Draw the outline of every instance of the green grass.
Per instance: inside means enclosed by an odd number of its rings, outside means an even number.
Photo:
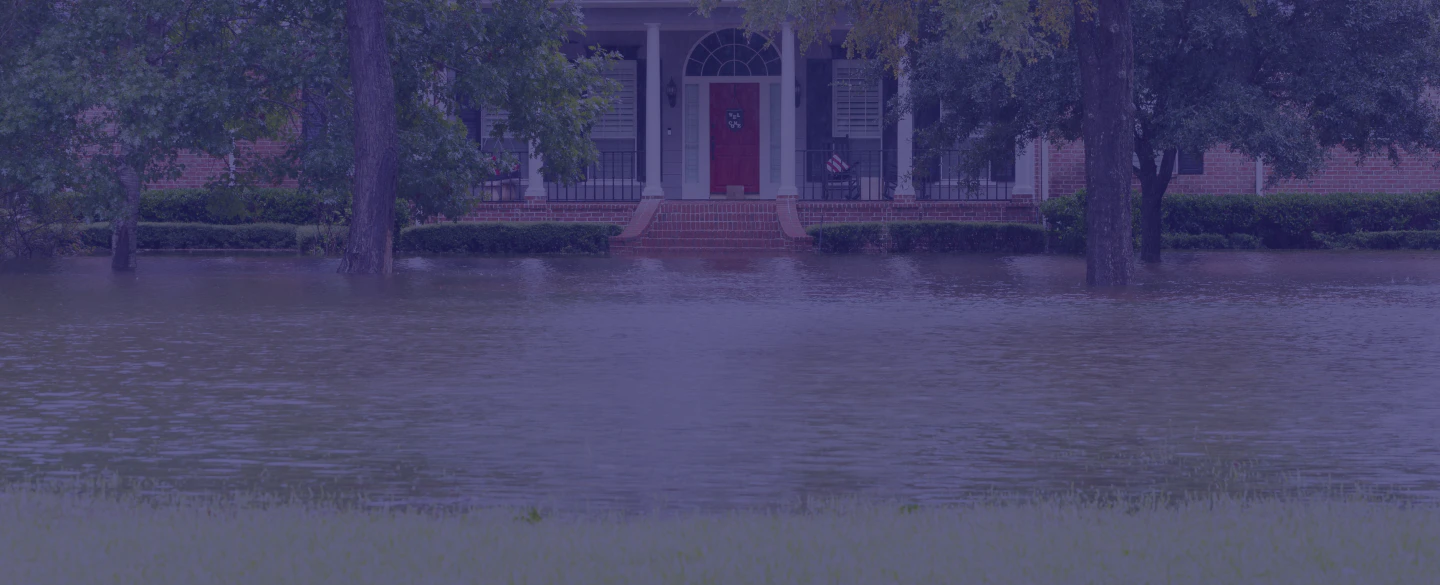
[[[517,584],[866,584],[915,583],[1096,584],[1349,583],[1366,585],[1432,583],[1440,571],[1440,509],[1361,501],[1208,500],[1178,506],[1069,504],[1056,500],[1028,504],[961,507],[854,505],[807,513],[744,512],[720,515],[644,516],[633,518],[566,517],[497,509],[440,513],[369,511],[299,504],[259,507],[200,502],[163,504],[12,490],[0,494],[0,584],[144,583],[151,585],[246,583],[324,585],[494,583]]]

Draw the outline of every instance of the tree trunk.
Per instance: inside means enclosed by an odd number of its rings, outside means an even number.
[[[1092,285],[1127,285],[1134,271],[1131,199],[1130,194],[1135,124],[1133,97],[1134,52],[1129,0],[1095,0],[1093,14],[1076,5],[1075,35],[1082,85],[1082,101],[1085,115],[1081,125],[1084,143],[1087,196],[1087,282]]]
[[[137,265],[136,256],[138,240],[138,227],[140,211],[141,181],[137,170],[128,164],[123,163],[116,168],[117,178],[124,195],[123,202],[111,223],[112,233],[111,249],[112,253],[112,271],[134,271]]]
[[[1161,263],[1163,237],[1162,232],[1163,222],[1162,209],[1163,197],[1173,176],[1173,170],[1178,152],[1174,149],[1167,149],[1164,154],[1157,169],[1152,161],[1148,168],[1142,163],[1141,190],[1141,261],[1148,263]]]
[[[340,263],[339,272],[353,274],[387,274],[391,272],[393,256],[393,218],[397,187],[398,159],[396,99],[387,43],[383,0],[347,0],[345,15],[350,57],[350,70],[355,102],[355,122],[354,143],[355,161],[353,199],[349,239]]]

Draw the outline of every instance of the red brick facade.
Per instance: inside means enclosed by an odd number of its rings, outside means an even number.
[[[225,158],[213,157],[193,152],[183,152],[178,157],[178,162],[185,167],[181,177],[151,182],[146,187],[151,189],[178,188],[202,188],[212,179],[225,177],[230,171],[230,162]],[[243,171],[249,161],[272,158],[283,155],[288,146],[285,142],[268,140],[237,144],[237,153],[234,158],[237,171]],[[295,187],[296,183],[292,178],[276,186],[285,187]]]
[[[1332,152],[1329,163],[1305,181],[1283,180],[1273,185],[1269,183],[1274,171],[1268,167],[1264,169],[1262,189],[1264,193],[1289,192],[1320,193],[1408,193],[1440,190],[1440,169],[1435,166],[1440,158],[1432,154],[1405,156],[1397,167],[1384,157],[1372,158],[1358,165],[1356,156],[1338,149]],[[1242,154],[1225,149],[1214,149],[1205,154],[1203,175],[1175,175],[1166,193],[1203,194],[1252,194],[1256,192],[1256,161]],[[1070,195],[1084,186],[1083,144],[1077,143],[1051,144],[1049,151],[1050,197]],[[1138,180],[1134,184],[1135,190],[1140,188]],[[1044,176],[1037,170],[1037,177]]]
[[[825,202],[803,201],[797,204],[800,222],[806,226],[828,223],[843,223],[889,221],[961,221],[984,222],[1020,222],[1029,223],[1038,221],[1036,209],[1032,200],[1027,199],[1014,201],[987,201],[965,202],[955,201],[933,202],[917,202],[908,206],[886,201],[856,202]]]
[[[638,203],[634,202],[591,203],[587,202],[542,202],[536,203],[514,202],[495,202],[478,204],[474,211],[464,216],[460,221],[489,222],[587,222],[625,225],[630,222]]]

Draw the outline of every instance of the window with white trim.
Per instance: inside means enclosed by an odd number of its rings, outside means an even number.
[[[592,128],[591,135],[594,139],[622,139],[635,140],[637,135],[637,61],[613,61],[603,76],[619,84],[619,89],[613,96],[610,109],[599,117]]]
[[[883,122],[882,115],[882,88],[880,80],[868,76],[869,62],[861,60],[833,60],[832,109],[832,136],[856,139],[882,139]]]

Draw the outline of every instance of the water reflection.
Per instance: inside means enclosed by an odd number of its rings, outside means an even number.
[[[0,472],[9,478],[104,471],[165,481],[180,489],[353,489],[405,499],[640,509],[656,506],[719,508],[771,504],[810,494],[856,494],[942,503],[980,491],[1104,487],[1202,489],[1237,462],[1266,477],[1294,473],[1440,496],[1440,363],[1440,255],[1423,253],[1177,253],[1127,290],[1087,291],[1081,261],[1057,257],[914,256],[687,259],[508,258],[404,259],[393,280],[339,278],[331,261],[285,257],[149,257],[136,275],[112,276],[103,257],[4,268],[0,275]]]

